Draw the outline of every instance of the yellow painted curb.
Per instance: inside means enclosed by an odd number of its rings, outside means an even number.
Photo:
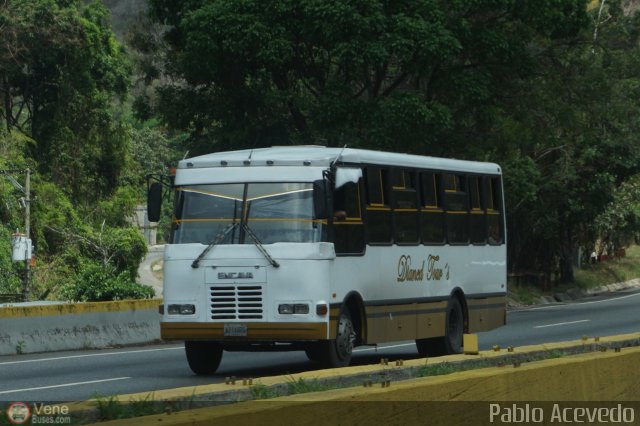
[[[334,379],[357,375],[370,375],[372,379],[384,377],[385,373],[408,367],[432,366],[466,360],[477,361],[488,360],[508,354],[534,358],[536,354],[546,352],[547,356],[557,351],[559,359],[533,362],[524,362],[519,366],[492,367],[441,376],[395,382],[388,388],[382,388],[380,383],[368,388],[356,387],[263,400],[239,403],[216,408],[216,416],[231,416],[231,413],[258,412],[266,409],[279,411],[295,402],[297,407],[329,403],[352,401],[382,401],[388,401],[388,392],[393,392],[425,383],[436,386],[429,391],[421,389],[412,395],[406,392],[395,400],[399,402],[414,401],[442,401],[465,400],[462,394],[474,400],[516,400],[518,395],[526,399],[535,397],[536,393],[530,394],[521,392],[513,393],[511,387],[503,388],[511,379],[496,383],[492,376],[503,376],[510,371],[521,375],[530,370],[534,372],[527,380],[540,386],[574,392],[576,384],[565,380],[569,371],[580,380],[586,379],[581,374],[593,367],[600,368],[597,364],[585,364],[584,360],[589,361],[603,359],[609,356],[616,358],[639,352],[640,333],[596,338],[592,337],[574,341],[517,347],[510,351],[506,349],[483,351],[476,355],[454,355],[429,359],[405,360],[402,366],[376,364],[335,369],[310,371],[296,374],[261,378],[253,378],[253,385],[269,386],[303,381],[310,382],[329,378]],[[172,407],[174,401],[211,401],[211,395],[249,388],[243,382],[243,377],[237,377],[235,385],[219,384],[196,386],[117,396],[113,398],[121,403],[147,401],[165,401],[167,407]],[[213,408],[203,408],[154,418],[161,424],[171,424],[175,420],[182,425],[184,412],[199,417]],[[555,370],[558,376],[563,378],[569,387],[555,386],[553,380],[545,380],[545,370],[560,365],[582,365],[576,369],[563,371],[564,367]],[[489,384],[477,386],[496,389],[493,394],[477,395],[466,390],[469,386],[468,380],[487,380]],[[72,412],[95,411],[96,401],[86,401],[68,406]],[[572,356],[562,355],[576,347],[597,352]],[[626,384],[633,378],[632,383],[640,383],[636,376],[623,373],[621,378],[610,378]],[[441,392],[444,386],[460,398],[444,397],[429,392]],[[624,348],[619,354],[610,349],[605,352],[601,352],[607,345],[611,347],[634,346]],[[640,354],[636,359],[617,364],[626,367],[640,361]],[[590,394],[571,394],[571,398],[581,400]],[[537,394],[550,398],[555,395],[544,390]],[[450,387],[448,383],[462,383],[459,388]],[[605,398],[606,393],[597,393],[597,399]],[[637,414],[640,420],[640,406]],[[460,407],[459,411],[469,411]],[[639,391],[632,396],[640,395]],[[190,417],[189,424],[194,419]]]
[[[511,402],[521,407],[531,403],[545,404],[551,410],[551,404],[575,405],[577,401],[613,401],[621,407],[636,407],[640,392],[640,369],[634,367],[640,364],[640,348],[626,348],[619,352],[597,352],[529,363],[516,366],[495,367],[450,374],[445,376],[427,377],[394,383],[390,387],[350,388],[277,398],[270,400],[252,401],[218,407],[208,408],[108,422],[103,424],[142,425],[200,425],[223,424],[243,425],[247,424],[274,425],[288,424],[305,425],[328,424],[354,425],[369,424],[395,424],[399,425],[422,424],[488,424],[490,401]],[[428,403],[439,400],[440,404]],[[636,415],[640,421],[640,411]]]
[[[480,351],[478,355],[468,355],[462,354],[445,356],[429,359],[424,358],[405,360],[402,366],[374,364],[341,368],[309,371],[300,373],[259,378],[253,377],[253,385],[260,385],[269,386],[300,381],[309,381],[345,377],[361,374],[369,374],[373,377],[378,377],[386,371],[402,368],[413,367],[418,367],[426,365],[432,366],[460,361],[479,361],[503,356],[508,353],[506,348],[499,351]],[[242,389],[248,387],[243,385],[243,377],[237,377],[235,386],[222,383],[197,386],[192,386],[147,392],[119,395],[113,398],[118,401],[123,402],[150,400],[167,401],[192,398],[196,399],[208,394]],[[579,346],[591,346],[594,351],[598,345],[637,340],[640,341],[640,332],[622,335],[598,338],[597,342],[593,337],[586,340],[581,340],[516,347],[513,352],[514,355],[530,354],[544,351],[548,352],[565,350]],[[81,411],[92,407],[96,404],[90,400],[72,405],[74,411]]]
[[[143,300],[130,300],[103,302],[69,303],[50,305],[28,306],[16,306],[0,307],[0,318],[9,318],[32,317],[63,315],[92,313],[115,312],[155,309],[162,303],[162,299],[145,299]]]

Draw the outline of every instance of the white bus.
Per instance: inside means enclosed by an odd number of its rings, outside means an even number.
[[[500,166],[493,164],[357,149],[304,146],[288,146],[210,154],[180,161],[174,178],[175,202],[170,241],[164,255],[164,301],[160,335],[167,340],[184,340],[188,364],[195,374],[213,374],[220,364],[223,351],[305,350],[309,358],[331,368],[349,365],[354,346],[415,339],[420,354],[431,355],[461,352],[462,334],[493,329],[506,323],[506,266],[505,223]],[[149,191],[149,219],[158,218],[161,184],[153,183]]]

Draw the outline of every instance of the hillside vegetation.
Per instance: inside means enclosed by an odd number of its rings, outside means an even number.
[[[143,203],[146,173],[163,173],[188,151],[192,155],[221,150],[287,144],[318,143],[498,162],[503,166],[508,221],[509,272],[542,274],[541,286],[549,287],[573,281],[577,247],[587,253],[626,246],[638,236],[640,208],[640,131],[640,19],[634,2],[573,0],[379,1],[261,0],[175,2],[170,0],[148,0],[148,13],[142,13],[144,1],[14,0],[0,4],[0,169],[33,170],[32,234],[37,250],[30,298],[86,299],[149,296],[146,288],[134,285],[136,267],[146,250],[140,235],[125,221],[137,203]],[[8,179],[0,177],[0,293],[22,293],[21,265],[10,261],[10,234],[25,227],[20,192]]]

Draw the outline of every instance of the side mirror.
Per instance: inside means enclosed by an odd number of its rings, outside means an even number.
[[[314,214],[314,219],[328,219],[330,214],[330,194],[331,194],[329,182],[325,179],[321,179],[313,182],[313,192]]]
[[[154,182],[149,186],[147,200],[147,212],[148,218],[150,222],[159,222],[161,215],[162,195],[163,185],[158,182]]]

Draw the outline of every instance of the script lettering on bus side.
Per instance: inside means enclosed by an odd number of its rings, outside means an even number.
[[[399,259],[398,264],[398,275],[397,280],[398,282],[413,281],[422,281],[424,277],[424,272],[425,262],[423,261],[419,269],[411,269],[411,256],[402,255]]]
[[[440,256],[429,254],[426,260],[423,260],[419,268],[412,268],[412,258],[408,255],[402,255],[399,259],[397,267],[397,282],[423,281],[426,276],[426,281],[439,281],[443,279],[449,280],[450,276],[450,268],[448,262],[442,267],[440,263]]]
[[[440,256],[436,256],[429,254],[427,261],[427,280],[441,280],[443,277],[448,280],[450,276],[449,266],[447,262],[443,267],[439,267]]]

